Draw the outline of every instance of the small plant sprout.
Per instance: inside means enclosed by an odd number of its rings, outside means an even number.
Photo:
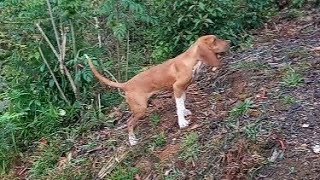
[[[161,116],[158,114],[152,114],[150,118],[152,125],[156,126],[157,125],[159,124],[161,120]]]
[[[243,116],[248,110],[252,108],[253,104],[253,103],[250,99],[246,99],[245,101],[240,103],[231,109],[230,114],[231,117],[236,118]]]
[[[300,74],[295,70],[289,66],[288,69],[285,74],[283,78],[282,77],[282,81],[281,84],[285,85],[287,87],[296,87],[300,85],[302,83],[303,79],[301,75],[302,74]]]
[[[193,132],[191,132],[184,137],[180,157],[181,158],[188,161],[188,160],[192,160],[197,159],[198,156],[200,152],[198,143],[198,139],[199,137],[197,133]]]

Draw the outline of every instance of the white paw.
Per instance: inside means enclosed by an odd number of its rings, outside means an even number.
[[[180,129],[187,127],[189,124],[189,122],[187,120],[183,119],[179,120],[178,121],[178,122]]]
[[[138,143],[138,139],[134,136],[129,136],[129,144],[132,146],[136,145]]]
[[[186,109],[184,109],[184,116],[192,115],[192,112],[190,110]]]

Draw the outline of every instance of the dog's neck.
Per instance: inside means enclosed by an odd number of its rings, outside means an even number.
[[[191,46],[184,54],[185,57],[182,58],[186,61],[184,61],[185,64],[192,68],[192,78],[193,80],[197,79],[198,76],[202,66],[203,62],[202,63],[201,58],[198,53],[198,48],[196,44],[195,44]]]
[[[193,45],[188,49],[183,54],[184,63],[190,67],[192,67],[194,69],[195,66],[201,62],[201,58],[198,53],[198,49],[196,48],[198,48],[196,44]]]

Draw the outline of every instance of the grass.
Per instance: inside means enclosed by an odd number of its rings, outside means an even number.
[[[268,68],[268,65],[262,62],[258,61],[242,61],[240,62],[239,62],[234,65],[233,65],[235,69],[240,69],[248,71],[255,71],[262,70]]]
[[[302,59],[308,57],[310,53],[308,49],[303,47],[299,48],[297,48],[293,49],[288,52],[287,51],[288,58],[292,59],[297,58]]]
[[[253,44],[254,37],[248,34],[244,34],[240,36],[241,40],[241,44],[240,42],[239,45],[238,45],[241,50],[243,50],[247,49],[252,48]]]
[[[174,180],[179,179],[179,178],[182,174],[179,169],[178,169],[174,167],[170,173],[169,174],[169,175],[164,177],[164,180]]]
[[[125,180],[134,179],[135,175],[139,172],[139,169],[134,167],[124,166],[118,166],[113,172],[108,179],[113,180]]]
[[[197,158],[200,152],[199,147],[198,140],[199,136],[197,133],[193,132],[191,132],[184,137],[181,150],[180,153],[180,158],[187,161],[198,159]]]
[[[167,142],[165,133],[163,132],[162,132],[158,134],[153,137],[152,136],[152,140],[151,142],[148,146],[148,148],[151,152],[152,151],[156,148],[158,148],[163,147],[166,143]]]
[[[60,180],[71,179],[94,179],[94,172],[92,169],[92,164],[94,163],[90,157],[77,157],[77,158],[70,160],[72,161],[68,164],[67,164],[65,168],[53,171],[49,173],[49,176],[46,176],[43,178],[48,179],[56,179]]]
[[[282,102],[286,105],[291,105],[297,103],[297,99],[293,96],[287,95],[288,96],[284,96],[282,99]]]
[[[231,109],[230,114],[231,118],[237,118],[242,116],[245,115],[248,110],[252,108],[253,103],[250,99],[246,99],[246,100],[238,104]]]
[[[150,120],[153,126],[155,126],[159,124],[161,120],[161,116],[158,114],[152,114],[150,118]]]
[[[29,178],[32,179],[39,179],[49,174],[49,172],[53,170],[55,168],[62,153],[60,147],[55,144],[49,145],[44,144],[40,144],[38,147],[39,150],[38,155],[34,155],[32,158],[33,163],[29,172],[30,173]]]
[[[294,88],[292,87],[296,87],[300,85],[301,85],[301,84],[303,80],[302,75],[300,74],[294,69],[289,66],[288,66],[285,71],[286,71],[282,79],[281,84],[287,87]]]
[[[260,121],[256,121],[256,122],[251,123],[245,126],[244,131],[246,137],[251,140],[255,141],[257,138],[261,130],[260,131],[261,125],[262,124],[258,122]]]

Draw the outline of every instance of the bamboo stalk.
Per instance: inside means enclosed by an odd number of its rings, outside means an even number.
[[[70,105],[70,103],[68,99],[66,97],[56,78],[46,59],[44,56],[42,49],[39,46],[39,51],[42,58],[45,64],[49,70],[49,72],[51,75],[62,97],[67,104]]]
[[[61,51],[60,42],[58,33],[55,22],[53,16],[51,5],[49,1],[50,0],[47,0],[47,4],[50,17],[51,21],[54,31],[56,39],[57,44],[59,51]]]
[[[65,56],[62,54],[63,56],[57,52],[52,44],[46,35],[41,27],[37,22],[36,25],[38,29],[48,44],[52,51],[54,53],[60,64],[60,67],[64,68],[62,69],[67,77],[70,83],[74,94],[77,100],[79,98],[79,94],[75,83],[69,71],[66,67],[62,61],[62,57]],[[62,43],[64,46],[63,52],[64,50],[65,52],[66,40],[66,34],[63,36],[65,43]]]
[[[129,31],[127,33],[127,51],[126,62],[125,77],[126,82],[128,79],[128,74],[129,62],[130,48],[130,41],[129,43],[130,38],[129,40],[130,36]]]

